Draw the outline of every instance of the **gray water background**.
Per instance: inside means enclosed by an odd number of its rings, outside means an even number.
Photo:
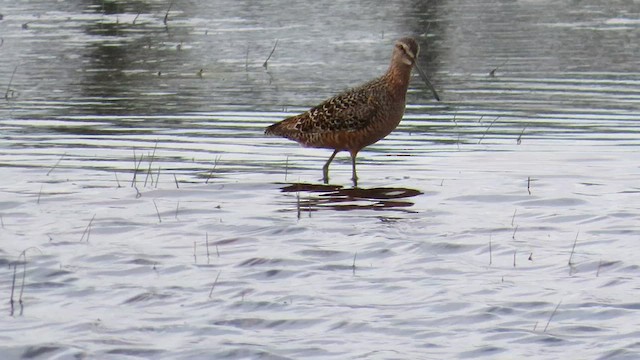
[[[640,4],[636,1],[457,1],[183,1],[169,2],[1,1],[0,31],[0,153],[0,295],[0,355],[4,358],[366,359],[523,358],[635,359],[640,356],[639,276],[640,108]],[[350,189],[348,155],[338,156],[331,169],[333,187],[320,186],[321,168],[331,151],[303,148],[287,140],[262,136],[266,125],[303,111],[335,93],[378,76],[386,70],[394,39],[414,35],[422,46],[419,64],[428,73],[444,101],[434,102],[417,76],[411,84],[405,118],[393,134],[359,154],[360,190]]]

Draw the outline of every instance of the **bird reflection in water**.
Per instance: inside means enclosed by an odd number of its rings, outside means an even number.
[[[424,194],[417,190],[405,188],[380,187],[372,188],[346,188],[336,185],[329,185],[298,183],[293,183],[280,188],[282,192],[291,193],[308,193],[304,196],[298,195],[296,205],[299,216],[302,211],[316,211],[325,208],[336,210],[356,210],[360,209],[383,210],[393,209],[407,211],[406,208],[411,207],[414,203],[405,199]]]

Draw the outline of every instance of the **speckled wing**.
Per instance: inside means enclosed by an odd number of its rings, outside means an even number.
[[[265,133],[291,137],[296,137],[296,135],[307,135],[339,132],[340,131],[356,131],[367,127],[372,121],[380,107],[375,87],[373,83],[364,85],[333,97],[303,113],[286,119],[269,127]]]
[[[363,91],[363,89],[354,89],[329,99],[299,116],[294,128],[305,133],[318,133],[344,131],[356,131],[367,127],[378,109],[378,105],[372,91]]]

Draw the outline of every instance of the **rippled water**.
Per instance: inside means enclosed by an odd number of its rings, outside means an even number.
[[[640,28],[637,5],[628,1],[464,1],[322,2],[221,1],[169,2],[0,2],[0,92],[0,232],[0,292],[5,299],[0,330],[1,358],[378,359],[512,358],[592,358],[635,359],[640,355],[639,266],[635,250],[639,238]],[[418,78],[411,85],[405,118],[394,133],[359,154],[360,189],[351,189],[349,157],[344,153],[331,165],[332,185],[320,185],[321,168],[331,152],[261,135],[265,126],[302,111],[337,92],[381,74],[387,66],[394,38],[416,36],[422,47],[420,66],[428,72],[444,101],[435,104]]]

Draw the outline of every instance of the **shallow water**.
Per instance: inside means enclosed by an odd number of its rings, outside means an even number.
[[[0,2],[0,88],[7,94],[0,102],[0,264],[4,264],[0,285],[4,300],[0,341],[1,358],[128,358],[403,359],[560,357],[634,359],[640,356],[637,243],[639,236],[640,62],[640,22],[636,6],[626,1],[457,1],[441,2],[293,2],[284,10],[279,2],[174,2],[165,21],[167,2]],[[344,153],[331,166],[331,186],[320,184],[321,168],[331,151],[303,148],[287,140],[262,136],[264,126],[302,111],[337,92],[384,72],[394,38],[415,35],[423,46],[420,61],[444,100],[435,104],[417,76],[411,86],[405,118],[394,133],[359,154],[360,189],[351,189],[349,159]],[[262,66],[277,40],[267,67]]]

